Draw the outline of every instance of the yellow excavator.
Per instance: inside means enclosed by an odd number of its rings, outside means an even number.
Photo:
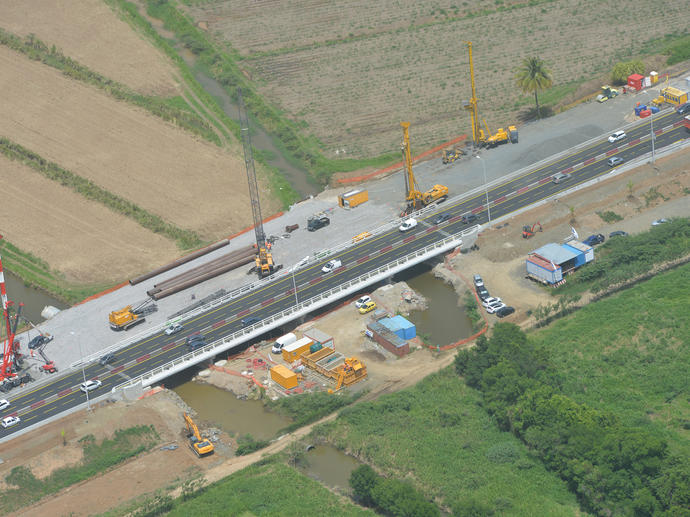
[[[403,129],[403,142],[401,148],[406,171],[405,179],[406,187],[406,200],[408,204],[405,212],[408,214],[432,203],[436,201],[442,201],[446,199],[449,191],[447,186],[438,184],[433,186],[430,190],[423,192],[420,190],[413,173],[410,146],[409,132],[410,122],[400,122]]]
[[[208,456],[214,452],[214,447],[212,443],[206,439],[202,438],[196,425],[190,416],[185,411],[184,415],[184,419],[187,426],[189,442],[190,447],[198,457]]]

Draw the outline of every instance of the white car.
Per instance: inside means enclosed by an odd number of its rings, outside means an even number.
[[[507,306],[502,302],[494,302],[494,303],[487,306],[486,309],[489,314],[493,314],[494,313],[498,310]]]
[[[165,334],[167,335],[171,335],[176,333],[180,331],[184,327],[180,324],[178,323],[174,323],[165,329]]]
[[[476,274],[475,274],[473,278],[473,281],[476,288],[484,286],[484,284],[483,280],[480,275]]]
[[[341,260],[337,259],[333,259],[327,263],[322,267],[322,273],[326,274],[331,272],[336,269],[342,266],[342,264]]]
[[[357,300],[355,303],[356,308],[361,308],[369,302],[372,301],[371,297],[367,295],[365,295]]]
[[[611,143],[614,143],[618,141],[626,138],[627,136],[625,132],[621,130],[622,131],[617,131],[608,137],[608,141]]]
[[[98,388],[103,384],[100,380],[90,380],[85,382],[80,385],[80,390],[85,393],[88,392],[92,391]]]
[[[413,218],[409,218],[402,223],[399,228],[399,231],[404,232],[408,231],[417,226],[417,220]]]
[[[487,309],[490,305],[498,303],[502,303],[501,299],[498,297],[490,297],[482,301],[482,305]]]
[[[669,222],[669,220],[664,218],[659,219],[655,220],[652,222],[652,226],[658,226]]]
[[[13,426],[17,424],[21,421],[19,417],[13,416],[10,416],[3,418],[1,424],[3,428],[8,428]]]
[[[10,406],[10,402],[9,401],[5,399],[1,399],[0,402],[0,411],[5,409]]]

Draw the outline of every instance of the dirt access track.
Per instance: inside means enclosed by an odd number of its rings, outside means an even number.
[[[47,498],[17,515],[85,515],[122,505],[129,499],[175,484],[201,472],[210,483],[259,460],[264,454],[276,452],[309,432],[311,426],[299,430],[272,444],[266,449],[244,457],[233,457],[222,449],[211,459],[198,460],[183,443],[181,412],[186,409],[174,395],[165,391],[132,404],[116,403],[97,408],[93,413],[79,412],[0,446],[0,478],[4,478],[12,467],[22,464],[29,466],[38,477],[45,476],[58,467],[76,463],[81,458],[77,440],[89,432],[99,438],[109,435],[118,428],[142,424],[153,424],[161,435],[162,443],[177,442],[181,447],[174,451],[163,451],[158,448],[106,473]],[[657,160],[655,166],[647,164],[534,210],[511,219],[506,226],[484,232],[478,241],[480,251],[457,255],[451,263],[465,281],[455,287],[460,292],[469,284],[472,273],[481,273],[490,290],[518,309],[516,313],[505,319],[529,326],[531,322],[525,311],[539,304],[553,301],[548,291],[524,279],[524,255],[529,251],[548,242],[557,242],[570,232],[570,206],[575,207],[575,226],[582,235],[598,232],[607,234],[614,229],[622,229],[630,233],[647,230],[652,220],[661,217],[690,216],[687,191],[690,186],[690,149]],[[408,357],[412,361],[383,359],[383,355],[362,348],[358,329],[351,322],[363,319],[349,304],[315,322],[316,326],[353,345],[347,352],[361,357],[378,380],[370,385],[371,391],[366,397],[372,398],[389,391],[402,389],[452,362],[454,351],[435,355],[426,350],[416,350]],[[399,293],[392,288],[373,295],[381,305],[393,311]],[[527,241],[521,238],[521,225],[540,220],[545,230]],[[614,225],[607,225],[595,212],[600,210],[611,210],[625,218]],[[68,446],[62,446],[60,434],[65,429]],[[487,316],[490,325],[498,321],[494,316]],[[649,196],[656,189],[662,196]],[[221,443],[230,439],[221,434]],[[346,329],[341,336],[338,329]]]

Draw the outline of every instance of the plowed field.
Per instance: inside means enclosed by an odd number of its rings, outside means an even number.
[[[5,48],[0,48],[0,90],[4,93],[0,107],[0,133],[49,160],[137,204],[147,210],[182,228],[193,230],[208,240],[231,234],[251,224],[251,214],[245,169],[241,159],[198,139],[142,110],[114,100],[100,91],[64,77],[59,72]],[[266,214],[272,213],[275,208],[266,200],[264,210]]]
[[[469,116],[462,108],[462,100],[471,97],[467,49],[463,41],[472,41],[480,111],[493,130],[515,120],[518,110],[533,103],[533,95],[523,95],[515,85],[514,74],[523,57],[540,56],[553,72],[555,86],[597,78],[606,83],[612,66],[619,60],[633,59],[647,41],[688,29],[687,0],[662,0],[654,3],[654,15],[649,12],[650,3],[640,0],[620,0],[615,2],[558,0],[547,2],[507,1],[500,2],[437,0],[412,1],[384,0],[377,2],[334,0],[291,1],[243,0],[227,2],[215,1],[199,3],[189,10],[196,20],[205,22],[211,34],[220,34],[244,56],[243,65],[267,97],[292,117],[308,122],[308,130],[325,143],[327,156],[363,157],[398,151],[401,135],[399,121],[411,120],[412,145],[420,150],[469,131]]]
[[[180,91],[178,83],[174,78],[174,71],[166,57],[140,37],[101,0],[57,1],[34,0],[2,1],[0,27],[22,37],[32,34],[49,46],[55,45],[66,55],[95,71],[107,77],[124,84],[141,93],[168,96],[178,95]]]
[[[59,186],[28,167],[0,155],[0,182],[3,186],[3,196],[0,205],[0,233],[10,242],[44,260],[54,268],[64,273],[68,281],[82,283],[107,283],[120,281],[135,273],[152,269],[180,254],[173,241],[146,230],[130,219],[114,213],[100,204],[87,200],[65,187]]]

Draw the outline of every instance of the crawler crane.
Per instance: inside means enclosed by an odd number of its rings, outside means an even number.
[[[406,191],[406,200],[408,204],[405,213],[408,214],[436,201],[442,201],[446,199],[448,195],[448,187],[438,184],[431,189],[425,192],[420,190],[415,177],[413,173],[410,147],[409,130],[410,122],[400,122],[403,129],[403,142],[401,148],[406,171],[405,177]]]

